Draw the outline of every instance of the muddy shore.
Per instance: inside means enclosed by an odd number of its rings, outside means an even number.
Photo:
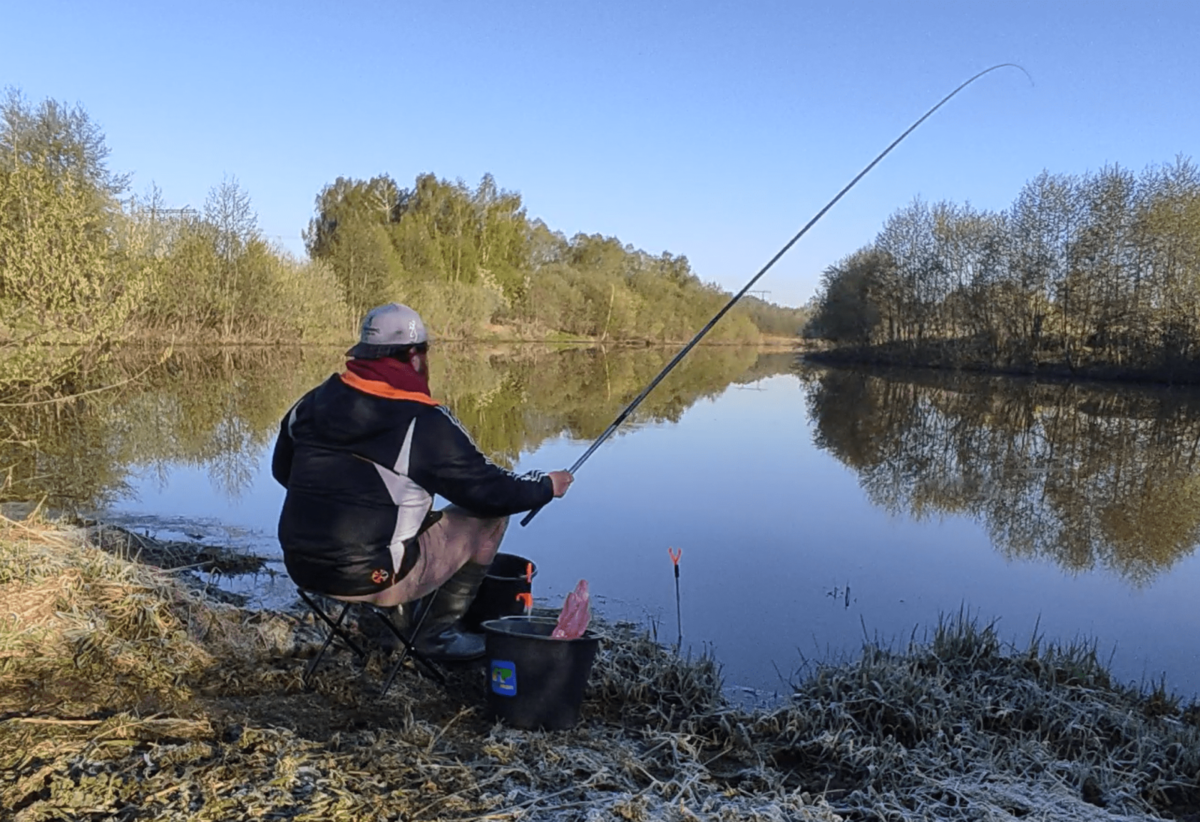
[[[718,666],[710,658],[680,658],[633,625],[600,624],[602,640],[577,728],[564,732],[513,730],[487,716],[483,666],[454,667],[447,689],[407,669],[385,699],[377,696],[386,661],[375,655],[363,666],[346,653],[326,661],[306,691],[300,677],[321,636],[300,611],[256,611],[216,600],[186,578],[199,561],[232,561],[105,535],[102,529],[0,519],[0,819],[75,819],[549,820],[668,819],[1200,819],[1200,709],[1158,689],[1139,691],[1115,684],[1089,646],[1004,648],[989,627],[955,617],[903,650],[867,646],[855,662],[814,666],[786,706],[750,711],[725,702]]]

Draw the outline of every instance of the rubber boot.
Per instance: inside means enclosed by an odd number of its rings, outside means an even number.
[[[385,608],[369,606],[366,607],[376,613],[361,613],[359,619],[360,630],[363,635],[386,653],[390,653],[400,650],[402,645],[393,632],[384,625],[376,614],[383,614],[406,638],[411,627],[411,611],[412,603]]]
[[[481,658],[485,653],[485,639],[482,634],[470,633],[463,627],[462,618],[475,598],[490,566],[469,561],[440,587],[433,596],[419,634],[414,641],[414,649],[432,659],[442,661],[471,660]]]

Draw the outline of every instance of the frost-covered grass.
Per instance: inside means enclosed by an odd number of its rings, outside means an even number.
[[[724,702],[718,668],[710,658],[681,659],[630,625],[605,625],[580,724],[572,730],[546,733],[510,729],[486,717],[484,675],[478,665],[453,670],[445,691],[409,670],[384,700],[377,696],[383,660],[359,666],[346,654],[327,660],[305,693],[299,676],[320,635],[298,614],[252,612],[208,601],[168,573],[113,557],[72,533],[0,522],[0,804],[18,819],[571,820],[630,819],[1119,819],[1194,815],[1200,807],[1200,711],[1159,690],[1144,692],[1115,686],[1088,646],[1005,648],[990,628],[961,617],[947,619],[923,640],[899,650],[868,645],[856,661],[813,666],[787,705],[768,711],[747,711]]]

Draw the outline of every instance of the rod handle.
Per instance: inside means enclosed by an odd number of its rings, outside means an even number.
[[[523,527],[528,525],[528,524],[544,506],[538,506],[527,513],[525,517],[521,519],[519,524]]]

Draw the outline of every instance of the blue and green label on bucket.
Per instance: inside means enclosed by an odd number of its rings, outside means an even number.
[[[512,661],[492,660],[490,664],[490,678],[492,692],[502,696],[513,697],[517,695],[517,683],[516,666]]]

